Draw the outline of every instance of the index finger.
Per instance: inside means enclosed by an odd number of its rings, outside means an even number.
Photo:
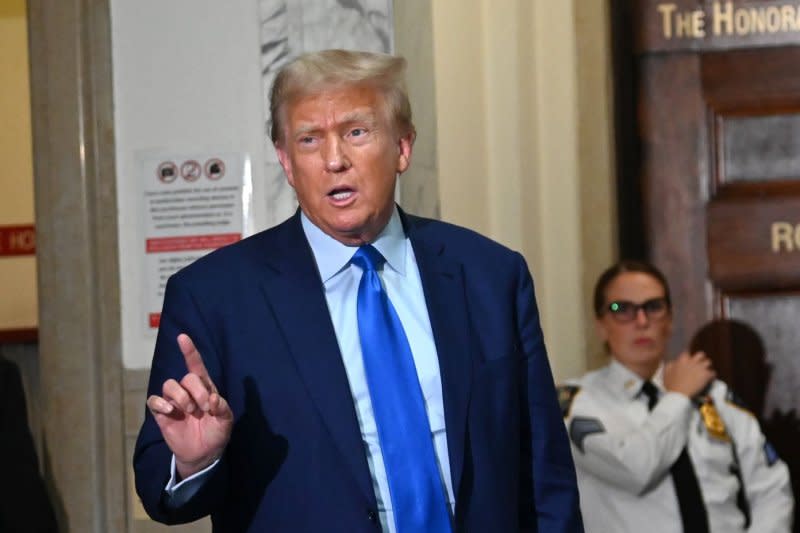
[[[192,340],[187,334],[182,333],[177,336],[177,341],[184,357],[188,372],[195,374],[202,380],[210,392],[217,392],[216,388],[211,380],[200,353],[195,346]]]

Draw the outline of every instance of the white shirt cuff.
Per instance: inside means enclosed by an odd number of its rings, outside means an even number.
[[[210,465],[204,469],[178,482],[175,457],[173,453],[171,461],[171,476],[165,488],[168,496],[168,503],[172,508],[180,507],[192,498],[203,485],[210,471],[219,463],[219,458]]]

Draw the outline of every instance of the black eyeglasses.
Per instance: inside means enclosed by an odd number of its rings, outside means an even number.
[[[669,304],[665,296],[648,300],[640,304],[622,300],[617,301],[613,301],[607,305],[606,310],[616,321],[623,323],[630,322],[636,319],[640,309],[643,310],[646,316],[650,320],[657,320],[666,316],[669,310]]]

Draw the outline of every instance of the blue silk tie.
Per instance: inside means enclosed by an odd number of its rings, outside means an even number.
[[[363,245],[354,255],[351,262],[363,270],[358,290],[357,305],[358,327],[368,385],[388,481],[397,533],[443,533],[451,531],[449,515],[433,447],[431,432],[411,350],[401,323],[383,287],[377,271],[385,262],[384,258],[372,245]]]

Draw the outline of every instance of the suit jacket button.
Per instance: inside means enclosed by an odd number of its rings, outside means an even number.
[[[374,510],[370,509],[367,512],[367,517],[370,522],[376,525],[380,524],[379,523],[378,513]]]

